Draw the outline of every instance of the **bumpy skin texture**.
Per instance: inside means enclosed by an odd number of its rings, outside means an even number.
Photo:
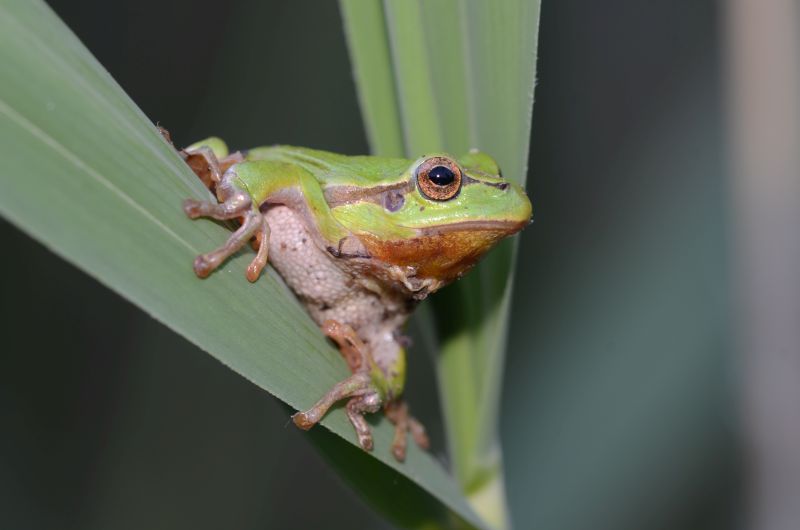
[[[349,271],[348,260],[334,257],[326,250],[320,249],[307,229],[302,217],[286,206],[279,205],[266,208],[264,215],[270,227],[269,258],[270,262],[319,325],[330,320],[350,326],[369,348],[371,356],[380,369],[389,374],[389,378],[396,377],[400,374],[392,374],[396,361],[403,353],[398,340],[401,327],[405,323],[413,304],[401,290],[388,288],[365,282],[358,276],[358,272]]]
[[[223,141],[213,138],[179,152],[193,170],[216,195],[220,204],[187,199],[183,207],[190,218],[238,219],[242,223],[222,247],[196,258],[194,268],[198,276],[205,277],[254,237],[259,250],[247,270],[247,279],[255,282],[268,259],[326,335],[337,343],[353,375],[337,384],[309,409],[292,416],[297,427],[308,429],[320,421],[332,404],[347,398],[346,411],[364,450],[372,450],[372,436],[363,414],[383,409],[397,428],[391,451],[399,461],[405,458],[407,432],[425,449],[429,444],[423,428],[410,414],[402,398],[405,375],[405,353],[401,329],[417,301],[466,272],[497,241],[521,229],[530,219],[530,204],[522,189],[503,180],[493,159],[474,151],[457,161],[441,153],[415,161],[372,157],[350,157],[302,148],[279,146],[229,154]]]

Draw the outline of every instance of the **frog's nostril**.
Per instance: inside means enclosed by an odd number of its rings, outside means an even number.
[[[507,182],[505,182],[497,185],[498,189],[503,190],[507,190],[509,186]]]

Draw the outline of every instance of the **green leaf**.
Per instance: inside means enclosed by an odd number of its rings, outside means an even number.
[[[373,151],[389,156],[404,156],[404,146],[390,53],[388,41],[384,37],[385,27],[383,17],[383,10],[380,2],[369,1],[361,3],[358,9],[342,9],[342,15],[351,55],[353,59],[355,75],[361,109],[366,118],[365,123],[368,138]]]
[[[540,7],[539,0],[506,0],[498,3],[475,0],[387,0],[382,4],[357,0],[340,0],[360,91],[375,101],[383,87],[383,102],[396,101],[400,121],[384,119],[395,114],[387,110],[380,115],[365,108],[364,115],[373,151],[379,154],[395,154],[384,151],[386,145],[396,146],[397,125],[401,126],[405,156],[416,157],[430,151],[445,150],[457,155],[476,147],[496,157],[506,177],[524,184],[527,167]],[[451,458],[462,488],[485,519],[497,528],[508,525],[503,489],[501,454],[497,436],[502,371],[507,331],[515,249],[513,240],[497,247],[479,267],[460,282],[433,297],[434,313],[439,316],[436,333],[426,327],[431,307],[422,308],[423,317],[415,322],[437,353],[438,373]],[[390,87],[385,70],[373,54],[384,53],[388,43],[394,68],[394,85]],[[377,12],[383,10],[383,24]]]
[[[238,373],[295,408],[305,408],[349,373],[343,361],[271,269],[255,285],[245,281],[244,272],[252,251],[244,251],[205,281],[197,280],[190,267],[195,254],[217,247],[229,234],[223,227],[207,221],[189,221],[181,210],[181,201],[188,197],[208,197],[208,192],[159,134],[152,124],[45,4],[38,0],[4,0],[0,5],[0,153],[0,213],[11,222],[212,355]],[[404,491],[429,497],[409,523],[420,524],[448,508],[475,526],[482,526],[451,477],[433,457],[411,445],[406,463],[400,465],[389,455],[393,429],[381,418],[374,427],[376,460],[359,450],[339,453],[338,465],[353,470],[369,467],[371,481],[387,481],[377,489],[387,490],[395,477],[404,476]],[[340,408],[327,415],[322,425],[354,444],[355,435]],[[416,507],[386,503],[396,516]]]

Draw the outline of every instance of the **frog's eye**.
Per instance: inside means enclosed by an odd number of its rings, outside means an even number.
[[[461,170],[453,161],[445,157],[431,157],[423,161],[418,167],[416,171],[416,178],[417,184],[422,194],[428,198],[433,200],[442,201],[448,200],[456,196],[460,190],[462,178]]]

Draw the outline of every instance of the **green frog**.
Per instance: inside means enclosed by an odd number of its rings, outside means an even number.
[[[281,276],[325,334],[337,344],[352,374],[327,391],[313,406],[292,416],[300,429],[311,429],[339,400],[346,400],[346,412],[363,450],[373,450],[373,438],[363,415],[383,410],[396,429],[391,451],[399,462],[405,459],[408,433],[421,448],[428,448],[428,438],[422,425],[410,415],[402,396],[406,375],[404,324],[420,300],[463,275],[495,244],[529,224],[532,205],[521,187],[503,178],[494,159],[475,149],[457,158],[445,153],[429,153],[415,160],[370,156],[348,156],[301,147],[271,146],[230,153],[222,139],[210,138],[180,151],[182,157],[217,197],[218,203],[187,199],[182,207],[191,219],[206,217],[221,220],[240,220],[239,226],[221,247],[196,258],[193,271],[203,279],[252,239],[256,252],[245,273],[248,281],[256,281],[268,261]]]

